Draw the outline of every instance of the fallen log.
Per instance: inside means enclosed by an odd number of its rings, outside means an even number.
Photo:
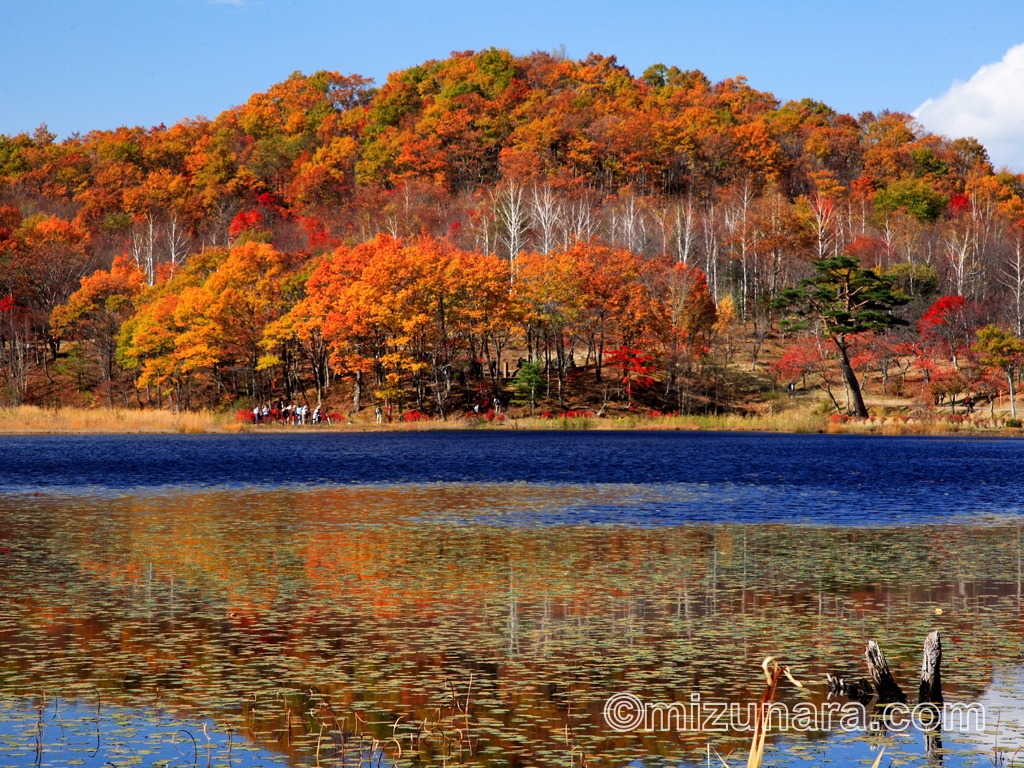
[[[851,700],[857,700],[864,704],[868,704],[875,694],[872,684],[867,679],[849,680],[826,673],[827,692],[830,698],[840,696],[844,696]]]

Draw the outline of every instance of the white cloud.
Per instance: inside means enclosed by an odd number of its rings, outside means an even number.
[[[925,101],[914,113],[918,121],[930,131],[954,138],[971,136],[979,140],[987,149],[994,166],[998,168],[1005,165],[1017,171],[1024,171],[1024,43],[1010,49],[1001,61],[983,66],[966,82],[957,82],[945,93],[937,98]]]
[[[208,0],[212,4],[218,4],[229,5],[237,7],[242,7],[244,4],[244,0]]]

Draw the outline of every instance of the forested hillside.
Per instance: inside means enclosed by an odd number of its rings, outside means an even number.
[[[837,411],[849,408],[839,356],[847,356],[861,386],[930,402],[946,395],[1004,393],[1015,385],[1024,355],[1024,176],[994,169],[976,139],[930,135],[903,113],[840,114],[812,99],[783,104],[739,77],[712,84],[702,73],[654,64],[639,77],[602,55],[574,61],[544,52],[520,57],[495,49],[461,53],[394,73],[378,88],[362,77],[326,72],[293,76],[212,119],[85,133],[59,141],[42,126],[31,135],[0,136],[0,403],[241,408],[282,400],[317,403],[345,413],[371,404],[443,418],[498,401],[499,409],[714,411],[750,407],[774,386],[823,387]],[[826,320],[779,297],[840,255],[896,292],[890,322],[851,331],[839,346]]]

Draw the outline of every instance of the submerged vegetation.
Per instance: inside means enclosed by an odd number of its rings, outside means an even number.
[[[0,735],[3,750],[22,749],[30,763],[40,741],[41,766],[98,753],[120,766],[147,749],[164,756],[224,760],[229,750],[293,765],[354,765],[372,753],[390,764],[541,765],[620,765],[658,759],[704,764],[709,734],[613,733],[601,717],[603,701],[614,692],[631,691],[646,701],[686,701],[696,691],[709,700],[757,702],[765,688],[760,663],[766,654],[785,659],[805,689],[779,688],[777,700],[820,702],[826,697],[826,671],[852,679],[863,674],[863,642],[877,637],[904,689],[911,686],[923,635],[940,628],[948,645],[942,678],[949,700],[976,700],[1019,655],[1021,527],[1015,522],[859,529],[768,524],[658,527],[531,525],[531,516],[602,503],[610,488],[439,486],[184,492],[77,498],[72,515],[60,495],[0,497],[0,550],[6,581],[0,604],[0,717],[26,726]],[[802,755],[851,762],[866,743],[886,745],[887,755],[913,758],[921,747],[908,737],[830,734],[809,738],[768,734],[766,764]],[[714,734],[710,745],[731,765],[742,764],[752,737],[742,733]],[[959,765],[979,754],[970,743],[949,743],[946,765]],[[1000,744],[1011,745],[1011,712],[1003,715]]]
[[[655,64],[637,77],[608,56],[574,61],[543,52],[521,57],[490,48],[394,72],[379,88],[358,75],[297,74],[218,116],[163,126],[94,131],[59,141],[42,126],[32,135],[0,136],[0,403],[18,405],[232,411],[285,402],[320,404],[348,419],[380,406],[390,418],[452,419],[493,405],[530,415],[590,411],[598,417],[654,412],[688,415],[761,413],[789,384],[823,393],[838,415],[872,416],[892,398],[916,412],[971,397],[1017,417],[1011,393],[1020,385],[1024,313],[1024,181],[992,165],[975,139],[929,135],[905,113],[843,115],[811,99],[782,103],[738,77],[712,84],[702,73]],[[871,320],[842,327],[802,303],[800,323],[779,325],[802,281],[843,260],[893,293]],[[843,280],[824,285],[842,303]]]

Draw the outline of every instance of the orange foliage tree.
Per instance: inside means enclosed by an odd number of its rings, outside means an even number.
[[[109,270],[98,270],[90,276],[83,278],[79,289],[69,297],[67,303],[57,306],[50,316],[51,331],[57,339],[75,337],[92,348],[100,363],[101,379],[107,384],[108,402],[112,407],[112,395],[109,384],[114,378],[118,337],[122,326],[134,311],[134,299],[144,289],[145,275],[124,257],[118,257]]]
[[[219,403],[236,398],[327,396],[334,376],[351,383],[357,411],[370,377],[378,391],[409,387],[416,405],[449,414],[467,372],[479,396],[502,397],[503,360],[513,352],[541,363],[548,390],[561,404],[601,378],[607,350],[624,346],[649,352],[665,379],[663,403],[680,407],[703,385],[701,367],[715,338],[715,300],[735,297],[733,320],[723,324],[726,368],[734,341],[751,338],[754,364],[774,326],[770,303],[808,273],[810,256],[857,255],[881,271],[926,277],[944,293],[964,293],[997,316],[1020,319],[1023,272],[1018,222],[1024,217],[1024,181],[1012,173],[994,171],[983,147],[974,140],[934,137],[903,113],[843,115],[812,99],[783,103],[739,77],[713,83],[702,73],[655,63],[637,77],[612,56],[592,54],[578,61],[542,51],[523,56],[491,49],[459,52],[392,73],[378,90],[360,76],[325,71],[293,75],[212,119],[183,120],[175,125],[96,131],[59,140],[43,126],[31,135],[0,136],[0,295],[13,303],[3,314],[3,371],[20,355],[17,393],[28,388],[28,367],[45,365],[51,313],[75,292],[81,278],[126,252],[147,278],[119,335],[123,362],[159,401]],[[514,284],[500,288],[492,276],[510,271],[490,260],[495,251],[517,266]],[[670,267],[670,250],[686,268]]]
[[[476,355],[501,344],[496,339],[505,337],[501,325],[507,321],[508,267],[496,258],[458,250],[439,240],[424,238],[405,243],[383,235],[354,249],[340,249],[322,260],[310,277],[306,297],[291,310],[289,322],[295,333],[318,334],[326,345],[334,371],[351,376],[355,382],[354,408],[359,409],[364,375],[371,372],[377,387],[385,388],[389,375],[408,382],[414,389],[417,409],[422,409],[429,392],[441,417],[445,417],[461,366],[476,360]]]

